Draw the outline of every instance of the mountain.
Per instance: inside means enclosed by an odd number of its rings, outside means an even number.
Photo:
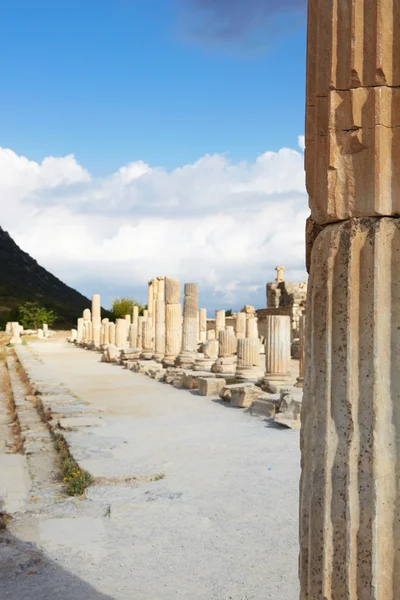
[[[75,325],[77,317],[81,316],[83,309],[91,307],[91,301],[75,290],[65,284],[38,264],[31,256],[19,248],[7,232],[0,227],[0,324],[4,329],[4,324],[10,320],[17,320],[17,307],[25,302],[34,302],[53,310],[59,316],[55,328],[69,328]]]

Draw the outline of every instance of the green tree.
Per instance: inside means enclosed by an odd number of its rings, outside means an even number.
[[[138,302],[131,298],[122,297],[124,298],[115,298],[113,302],[112,308],[112,312],[115,318],[123,318],[127,315],[132,315],[133,309],[134,306],[138,306],[139,310],[139,315],[143,315],[143,311],[148,307],[142,305]]]
[[[233,316],[233,312],[232,309],[229,309],[225,311],[225,316],[227,317],[231,317]]]
[[[45,322],[50,327],[53,325],[57,318],[56,314],[51,310],[48,309],[33,302],[26,302],[26,303],[18,307],[18,321],[22,324],[25,329],[37,329],[42,327]]]

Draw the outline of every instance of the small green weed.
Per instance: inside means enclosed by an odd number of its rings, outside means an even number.
[[[92,482],[93,480],[90,474],[84,470],[80,468],[76,461],[71,456],[66,442],[61,434],[55,433],[54,438],[55,444],[60,456],[61,468],[61,476],[66,488],[67,495],[76,496],[81,495]]]

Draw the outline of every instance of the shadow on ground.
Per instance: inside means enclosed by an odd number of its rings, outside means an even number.
[[[110,596],[103,594],[81,579],[64,569],[54,561],[46,557],[34,543],[22,541],[5,531],[0,533],[0,600],[115,600]]]

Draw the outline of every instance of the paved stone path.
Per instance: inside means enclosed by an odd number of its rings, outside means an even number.
[[[299,432],[279,428],[223,403],[200,397],[187,390],[179,390],[146,377],[100,361],[100,355],[57,341],[30,342],[30,348],[37,360],[31,360],[31,375],[49,385],[65,385],[89,411],[79,416],[80,424],[75,427],[74,414],[62,424],[71,423],[73,430],[66,433],[74,458],[96,477],[109,478],[87,489],[87,499],[65,499],[14,520],[10,531],[18,542],[29,544],[43,556],[43,566],[34,577],[18,576],[7,582],[0,578],[0,597],[22,600],[34,597],[59,599],[118,600],[263,600],[267,598],[298,599],[297,567],[299,448]],[[127,486],[125,477],[138,477]]]

